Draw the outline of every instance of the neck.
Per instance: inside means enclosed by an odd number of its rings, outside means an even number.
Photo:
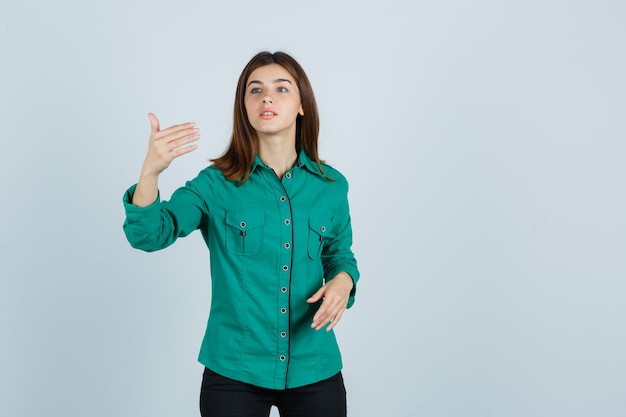
[[[295,137],[288,139],[272,136],[259,135],[259,156],[263,163],[272,168],[279,177],[280,178],[290,169],[292,168],[297,158],[297,154],[295,146]]]

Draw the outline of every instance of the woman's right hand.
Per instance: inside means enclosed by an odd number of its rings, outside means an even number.
[[[161,131],[157,117],[153,114],[149,113],[149,117],[151,125],[151,133],[147,155],[143,165],[140,177],[132,199],[132,203],[138,206],[143,207],[150,205],[158,198],[158,176],[169,166],[173,159],[193,151],[197,149],[197,145],[191,143],[200,139],[199,129],[195,128],[195,123],[187,123],[179,125],[175,125]]]
[[[193,122],[177,125],[161,130],[158,119],[153,113],[149,113],[151,128],[148,151],[142,171],[142,175],[158,175],[168,168],[173,159],[193,151],[198,147],[194,144],[188,145],[196,141],[200,138],[199,131]]]

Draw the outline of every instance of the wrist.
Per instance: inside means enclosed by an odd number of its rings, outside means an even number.
[[[354,288],[354,281],[350,275],[346,272],[339,272],[333,279],[333,280],[337,280],[341,282],[348,287],[350,291]]]
[[[140,179],[151,180],[157,180],[162,171],[155,170],[155,169],[150,167],[148,164],[144,163],[141,170],[140,175]]]

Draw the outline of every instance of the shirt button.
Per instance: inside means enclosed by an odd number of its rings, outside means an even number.
[[[244,221],[242,221],[241,223],[240,221],[240,226],[241,228],[245,228],[247,225],[248,224]]]
[[[283,314],[285,314],[287,311],[287,309],[285,308],[281,308],[280,312]]]
[[[287,179],[291,178],[292,174],[289,172],[288,171],[285,175],[285,176]]]
[[[320,230],[321,232],[325,232],[326,231],[326,227],[325,226],[321,226]]]
[[[291,221],[290,223],[290,219],[285,219],[284,222],[285,225],[290,225]]]
[[[286,265],[285,264],[282,268],[282,270],[286,272],[287,270],[288,272],[289,267]]]
[[[291,248],[290,247],[290,242],[289,244],[288,242],[284,244],[284,248],[287,249]]]
[[[285,332],[281,332],[280,335],[282,338],[286,337],[287,333]]]
[[[285,196],[281,196],[280,198],[280,202],[284,202],[286,201],[286,197]]]
[[[282,287],[281,290],[282,293],[286,293],[287,292],[287,288],[286,287]]]
[[[286,356],[284,355],[280,355],[279,359],[281,360],[279,361],[284,361],[286,360]]]

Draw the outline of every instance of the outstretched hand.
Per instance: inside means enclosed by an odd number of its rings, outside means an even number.
[[[148,151],[143,168],[144,174],[151,175],[158,175],[168,167],[173,159],[193,151],[197,148],[197,145],[191,143],[200,139],[199,130],[193,122],[172,126],[160,131],[160,125],[158,119],[153,113],[149,113],[151,128]]]
[[[316,330],[320,330],[328,323],[326,330],[329,331],[339,322],[346,308],[349,299],[350,293],[354,285],[353,281],[349,274],[341,272],[323,286],[307,300],[307,303],[313,304],[323,299],[322,304],[315,314],[311,326]]]
[[[144,162],[138,183],[132,198],[132,203],[140,207],[144,207],[156,201],[158,194],[158,176],[169,166],[173,159],[197,149],[197,145],[191,143],[200,139],[199,129],[195,128],[195,123],[187,123],[179,125],[175,125],[161,131],[157,117],[153,114],[149,112],[149,116],[151,127],[151,131],[147,155]]]

